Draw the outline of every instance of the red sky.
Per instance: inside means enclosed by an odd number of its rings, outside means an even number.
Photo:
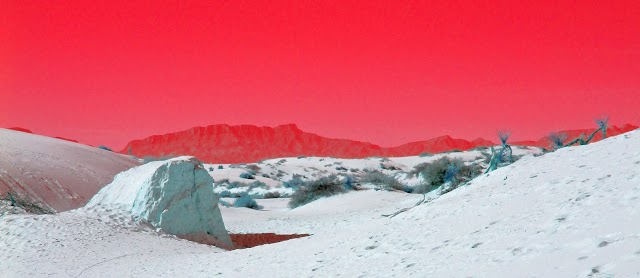
[[[67,137],[89,144],[121,148],[130,140],[202,125],[221,123],[268,125],[296,123],[301,129],[326,136],[362,140],[389,146],[446,134],[467,139],[482,137],[495,140],[495,129],[511,128],[514,140],[538,138],[555,129],[593,127],[593,116],[609,113],[613,124],[640,123],[640,1],[275,1],[58,1],[0,1],[0,127],[21,126],[42,134]]]

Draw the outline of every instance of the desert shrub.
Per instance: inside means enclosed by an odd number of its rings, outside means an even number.
[[[239,177],[245,179],[255,179],[255,176],[253,174],[249,173],[244,172],[246,173],[241,173]]]
[[[231,195],[230,191],[226,190],[224,190],[218,193],[218,194],[220,198],[227,198],[231,197]]]
[[[420,164],[414,167],[411,173],[413,175],[421,175],[429,185],[424,188],[435,188],[445,183],[450,183],[455,186],[459,184],[470,180],[478,176],[482,173],[482,168],[479,164],[466,165],[461,159],[451,159],[447,157],[443,157],[434,161]]]
[[[280,192],[276,191],[271,191],[266,193],[265,193],[263,198],[267,199],[274,198],[280,198],[281,196]]]
[[[343,186],[346,190],[356,190],[356,185],[357,181],[356,181],[355,177],[351,176],[345,176],[342,182]]]
[[[301,159],[306,158],[306,156],[298,156],[297,159]]]
[[[339,171],[347,171],[348,169],[344,167],[341,166],[334,168]]]
[[[252,172],[255,173],[259,172],[261,169],[258,165],[254,164],[249,164],[251,165],[247,165],[246,168]]]
[[[247,190],[250,190],[254,188],[265,188],[265,190],[268,186],[267,187],[266,183],[259,181],[256,180],[250,184],[249,185],[249,189]]]
[[[100,149],[103,149],[104,150],[113,152],[113,150],[105,146],[102,145],[97,147]]]
[[[511,135],[511,131],[509,130],[499,130],[497,133],[502,145],[506,145],[506,143],[510,137]]]
[[[230,182],[229,181],[228,179],[220,179],[222,180],[218,180],[214,181],[214,187],[217,187],[223,185]]]
[[[372,184],[376,186],[380,189],[387,190],[398,190],[405,191],[409,190],[406,186],[398,181],[395,177],[388,175],[376,170],[377,171],[371,171],[361,174],[359,181],[362,183],[368,183]]]
[[[20,208],[29,213],[34,214],[51,214],[55,212],[46,206],[47,205],[37,203],[29,200],[14,192],[7,192],[4,196],[0,197],[0,201],[1,200],[8,202],[11,207],[16,207]]]
[[[230,182],[227,184],[227,188],[230,189],[238,188],[242,187],[246,187],[250,186],[246,183],[241,182],[237,181],[232,181],[234,182]]]
[[[359,170],[355,168],[352,168],[348,171],[355,173],[359,171]]]
[[[254,209],[262,209],[262,206],[259,206],[255,200],[245,192],[240,193],[240,197],[236,198],[236,199],[233,204],[234,207],[244,207]]]
[[[219,165],[218,168],[219,169],[224,169],[223,165]]]
[[[552,145],[553,149],[556,149],[561,148],[564,146],[564,142],[567,138],[567,136],[565,133],[559,132],[552,132],[548,135],[548,139]]]
[[[298,190],[293,193],[288,204],[289,208],[295,208],[309,203],[318,199],[344,193],[348,191],[345,187],[344,182],[334,175],[331,175],[307,182],[300,186]]]
[[[434,155],[428,152],[424,152],[420,154],[419,153],[419,157],[430,157]]]
[[[291,180],[283,182],[282,186],[283,185],[286,188],[291,188],[295,190],[299,189],[305,182],[300,175],[294,175]]]
[[[396,167],[393,165],[389,163],[380,163],[380,168],[384,170],[389,170],[394,171],[401,170],[400,168]]]
[[[268,174],[264,173],[260,176],[267,178],[271,178],[270,177]]]
[[[209,172],[215,171],[214,170],[214,168],[213,167],[209,167]]]

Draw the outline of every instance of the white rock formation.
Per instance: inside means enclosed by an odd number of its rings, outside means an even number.
[[[111,183],[98,192],[87,205],[86,209],[93,210],[98,214],[102,213],[124,215],[130,215],[136,222],[150,225],[163,232],[187,239],[204,243],[213,244],[228,248],[232,245],[229,235],[226,231],[218,205],[218,198],[213,191],[213,180],[204,168],[201,162],[193,157],[180,157],[164,161],[151,162],[118,174]]]

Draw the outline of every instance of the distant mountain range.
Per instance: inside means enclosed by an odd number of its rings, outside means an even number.
[[[204,161],[211,163],[243,163],[254,162],[271,158],[301,156],[320,156],[346,158],[361,158],[373,156],[383,156],[390,157],[418,155],[424,153],[438,153],[456,150],[463,151],[479,147],[495,145],[492,141],[480,138],[470,141],[443,136],[424,141],[409,143],[395,147],[386,148],[370,143],[344,139],[333,139],[302,131],[294,124],[284,125],[273,127],[260,127],[252,125],[243,125],[233,126],[223,124],[204,127],[196,127],[183,131],[172,133],[151,136],[144,139],[131,141],[121,152],[139,157],[168,157],[180,155],[193,155]],[[621,127],[612,126],[607,129],[607,136],[613,136],[639,128],[628,124]],[[513,145],[524,145],[542,147],[547,148],[550,144],[545,136],[537,141],[526,141],[512,142]],[[566,130],[568,138],[572,139],[583,133],[588,135],[596,129]],[[599,132],[592,141],[601,140],[602,136]]]

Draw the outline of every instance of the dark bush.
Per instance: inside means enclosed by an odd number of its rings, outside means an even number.
[[[255,181],[249,184],[249,189],[247,190],[250,190],[254,188],[265,188],[265,190],[268,186],[267,187],[266,183],[259,181]]]
[[[234,207],[244,207],[254,209],[262,209],[262,206],[259,206],[255,200],[245,192],[240,193],[240,197],[236,198],[236,199],[233,204]]]
[[[282,186],[283,185],[286,188],[291,188],[295,190],[299,189],[305,182],[301,177],[300,175],[294,175],[291,180],[283,182]]]
[[[226,190],[224,190],[219,193],[218,194],[220,198],[227,198],[231,197],[231,195],[230,191]]]
[[[415,175],[421,175],[429,186],[423,186],[420,190],[436,188],[449,181],[454,186],[456,186],[463,182],[469,181],[482,173],[482,168],[479,164],[466,165],[461,159],[451,159],[448,157],[443,157],[434,161],[417,165],[410,174]]]
[[[218,180],[214,181],[214,187],[222,186],[223,185],[229,183],[229,180],[227,179],[220,179],[222,180]]]
[[[387,190],[396,190],[405,191],[410,190],[405,185],[401,183],[394,177],[383,173],[379,171],[368,171],[370,172],[363,173],[360,177],[359,181],[362,183],[369,183],[377,186],[382,189]]]
[[[4,196],[0,197],[0,200],[3,200],[9,202],[9,205],[13,207],[18,207],[29,213],[34,214],[52,214],[55,212],[46,206],[47,205],[37,203],[27,199],[14,192],[7,192]]]
[[[318,199],[348,192],[343,183],[336,175],[330,175],[332,176],[322,177],[316,180],[307,182],[300,186],[298,190],[293,193],[288,205],[291,208],[295,208],[309,203]]]
[[[238,177],[245,179],[255,179],[255,176],[253,174],[249,173],[243,173]]]
[[[250,186],[246,183],[240,182],[238,181],[228,182],[227,188],[230,189],[242,187],[247,187]]]
[[[104,150],[113,152],[113,150],[105,146],[104,146],[100,145],[102,146],[97,147]]]
[[[280,198],[281,196],[281,194],[277,191],[271,191],[273,192],[269,192],[265,193],[263,198],[265,199],[276,198]]]
[[[223,165],[219,165],[218,168],[219,169],[224,169]]]

